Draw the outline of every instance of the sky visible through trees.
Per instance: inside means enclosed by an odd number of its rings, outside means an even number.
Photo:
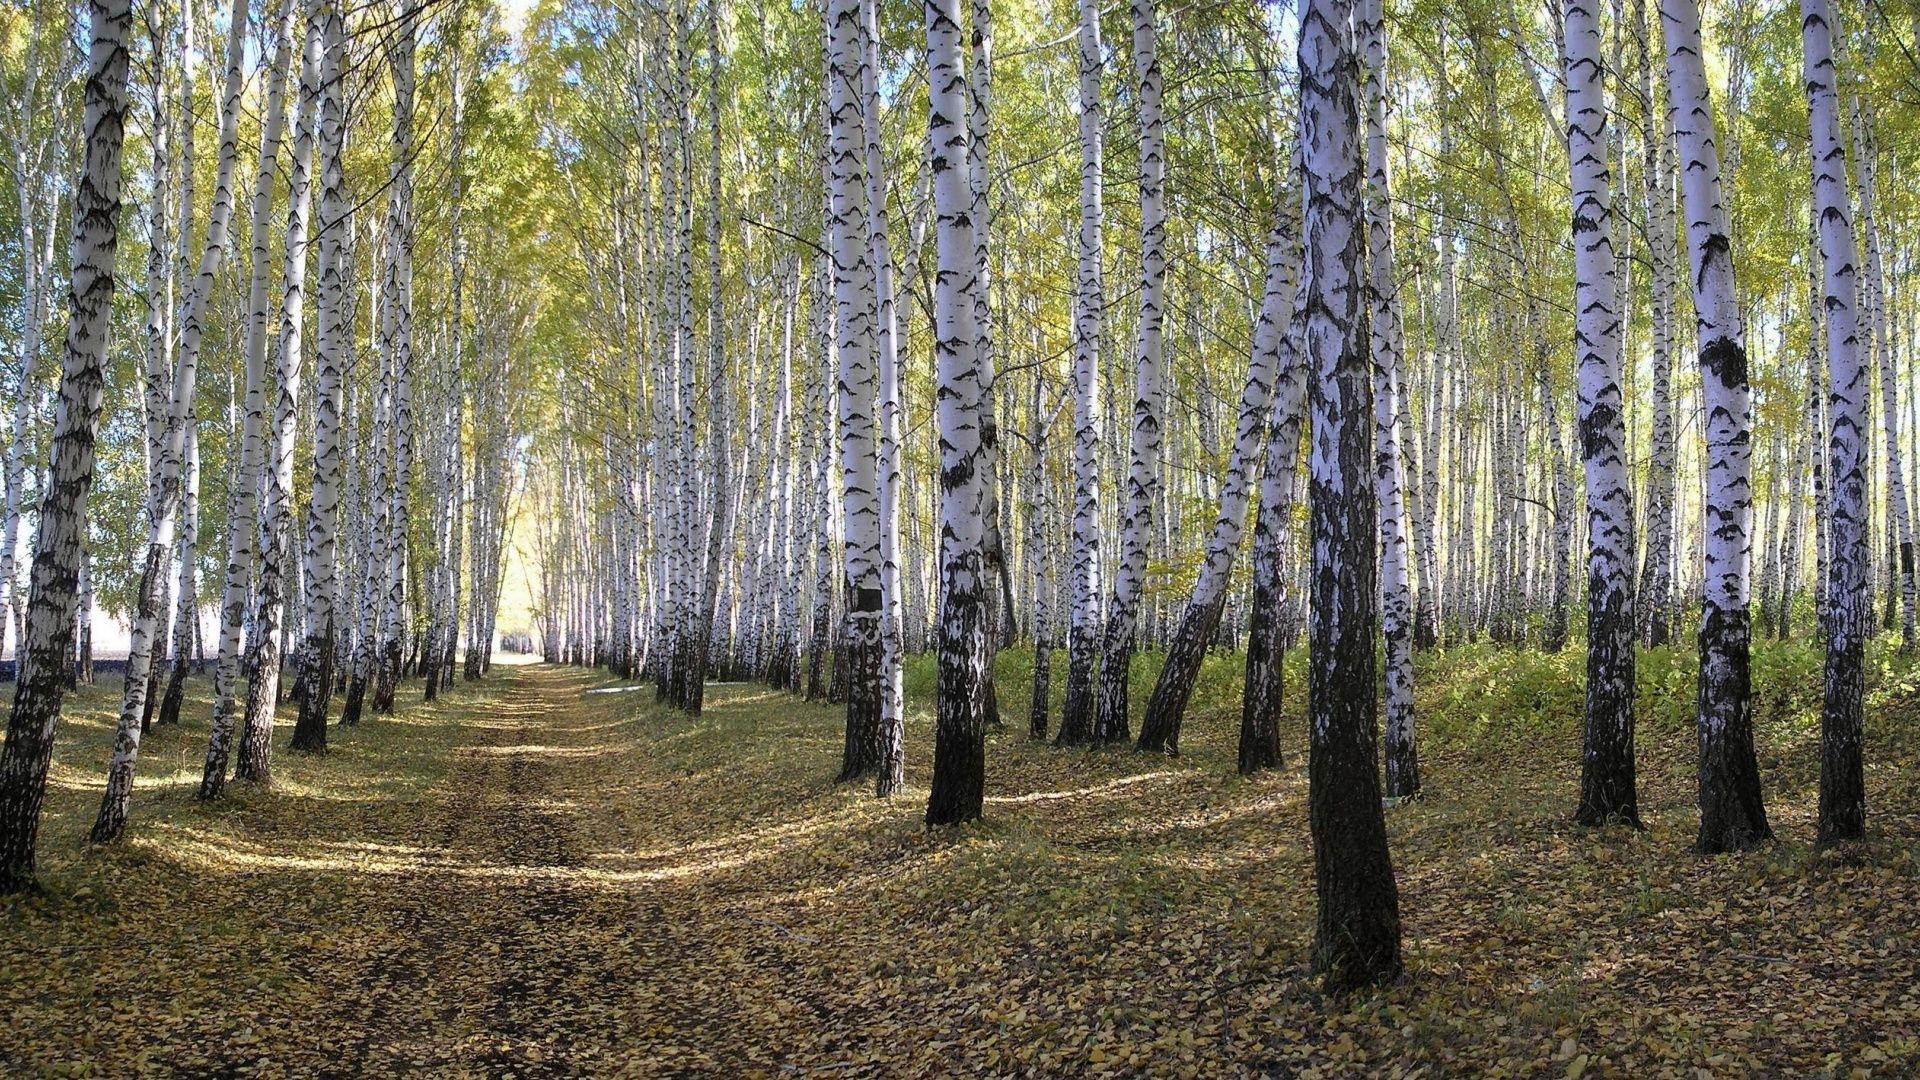
[[[0,1002],[81,1000],[42,960],[117,929],[130,888],[205,888],[246,864],[338,877],[296,808],[328,797],[445,811],[453,784],[492,809],[379,865],[429,909],[475,874],[564,927],[509,999],[565,1003],[566,935],[627,941],[584,896],[611,891],[693,927],[735,919],[827,957],[830,931],[893,903],[866,990],[820,975],[845,1014],[778,1018],[742,1042],[716,1012],[650,1017],[556,1062],[553,1039],[607,1018],[489,1019],[497,1056],[430,1037],[415,1065],[456,1071],[653,1061],[667,1071],[755,1072],[779,1054],[878,1073],[1211,1072],[1902,1075],[1920,1066],[1913,921],[1920,665],[1912,493],[1920,476],[1920,210],[1905,179],[1920,152],[1920,6],[1811,0],[1301,0],[1293,2],[761,0],[8,0],[0,10],[0,667],[10,694],[0,791]],[[1023,1007],[963,976],[976,1008],[959,1016],[903,990],[912,962],[940,971],[1009,965],[1067,999]],[[115,1036],[85,1047],[29,1022],[0,1046],[0,1064],[133,1066]],[[1068,943],[1099,940],[1175,971],[1171,1004],[1113,1003],[1132,960],[1104,972]],[[786,898],[651,877],[655,857],[725,877],[734,851],[794,887]],[[1574,1000],[1531,1012],[1503,987],[1516,953],[1555,965]],[[1791,971],[1851,987],[1850,1026],[1803,1024]],[[1751,1022],[1674,989],[1754,978]],[[830,1034],[886,1004],[916,1048]],[[224,1021],[205,1069],[275,1061]],[[1206,1026],[1223,995],[1297,1036]],[[710,943],[748,975],[777,960],[719,930]],[[801,867],[780,837],[844,841],[839,857]],[[1584,908],[1614,949],[1551,929]],[[364,855],[399,837],[376,822],[338,840]],[[197,922],[143,930],[163,953],[198,934]],[[363,1068],[402,1063],[363,1021]],[[395,910],[351,887],[349,912],[391,925]],[[1251,942],[1236,919],[1252,903],[1272,922]],[[637,959],[628,976],[643,990],[671,969]],[[512,928],[468,911],[482,944]]]

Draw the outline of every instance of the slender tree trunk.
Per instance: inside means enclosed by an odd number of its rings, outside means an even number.
[[[1127,740],[1130,732],[1128,692],[1156,502],[1159,496],[1165,387],[1162,366],[1165,266],[1164,135],[1161,107],[1162,77],[1158,55],[1155,0],[1131,0],[1133,51],[1140,126],[1141,255],[1143,280],[1136,357],[1136,396],[1133,404],[1126,512],[1121,534],[1121,552],[1104,637],[1094,738],[1099,744]]]
[[[1055,741],[1060,745],[1080,745],[1095,738],[1095,668],[1098,661],[1101,587],[1100,512],[1100,350],[1105,304],[1103,284],[1102,155],[1104,116],[1100,98],[1102,61],[1097,0],[1078,0],[1080,21],[1077,37],[1079,54],[1080,217],[1077,279],[1073,320],[1073,377],[1075,385],[1074,492],[1071,577],[1072,595],[1068,640],[1068,672],[1063,720]]]
[[[1040,366],[1035,366],[1032,376],[1032,394],[1029,404],[1029,440],[1032,452],[1029,477],[1027,556],[1029,566],[1033,661],[1027,736],[1034,741],[1044,741],[1048,734],[1055,630],[1051,619],[1054,583],[1050,568],[1054,514],[1050,479],[1045,468],[1051,423],[1045,400],[1044,381]]]
[[[229,504],[227,558],[222,595],[219,658],[216,671],[214,713],[199,793],[201,799],[214,799],[223,792],[234,733],[243,715],[242,639],[258,555],[255,544],[259,483],[264,467],[265,358],[268,327],[272,195],[285,117],[285,86],[292,56],[292,0],[278,0],[268,37],[272,57],[250,223],[250,281],[244,359],[245,379],[240,453]]]
[[[969,141],[958,0],[926,0],[924,5],[936,222],[935,328],[937,405],[941,468],[936,720],[933,772],[926,821],[934,827],[979,819],[983,807],[988,639],[985,488],[993,481],[981,468],[983,402],[974,291],[979,285],[967,167]]]
[[[1221,487],[1219,509],[1209,540],[1204,562],[1149,699],[1137,748],[1144,751],[1177,752],[1181,723],[1207,651],[1215,637],[1228,597],[1233,565],[1241,540],[1274,398],[1275,370],[1293,319],[1301,256],[1295,218],[1299,205],[1289,187],[1282,190],[1278,223],[1268,235],[1263,298],[1253,330],[1253,341],[1227,473]],[[1256,608],[1254,619],[1270,618],[1277,613]]]
[[[1709,94],[1704,71],[1698,10],[1695,0],[1659,0],[1667,52],[1670,101],[1683,165],[1681,173],[1705,415],[1706,457],[1703,615],[1698,639],[1700,658],[1698,691],[1700,830],[1697,848],[1708,854],[1748,848],[1771,836],[1764,808],[1753,738],[1750,663],[1751,460],[1751,407],[1743,323],[1736,293]]]
[[[874,776],[881,764],[880,667],[882,607],[880,533],[875,427],[876,375],[874,359],[876,288],[868,222],[863,111],[873,104],[862,100],[865,62],[860,45],[860,0],[831,0],[827,8],[828,48],[829,226],[833,272],[842,507],[845,531],[844,566],[847,609],[842,635],[847,692],[846,735],[839,780],[846,781]]]
[[[337,571],[344,433],[342,427],[344,360],[351,340],[351,327],[346,324],[348,250],[345,241],[352,229],[344,183],[344,96],[341,86],[347,45],[340,0],[322,0],[322,96],[320,108],[320,179],[318,246],[319,289],[315,333],[316,380],[314,402],[313,477],[305,524],[306,635],[296,662],[299,710],[291,746],[296,751],[323,752],[327,749],[326,719],[331,698],[340,583]]]
[[[94,447],[103,395],[121,208],[121,171],[128,98],[130,4],[125,0],[91,0],[83,121],[83,160],[73,195],[72,267],[60,399],[54,427],[50,476],[41,505],[32,561],[26,632],[17,651],[20,664],[4,747],[0,752],[0,891],[12,892],[31,887],[35,880],[35,845],[74,634],[86,501],[94,470]]]
[[[1638,91],[1643,107],[1641,129],[1645,179],[1645,212],[1652,284],[1650,381],[1651,415],[1649,430],[1650,448],[1644,498],[1646,534],[1638,597],[1643,642],[1652,648],[1667,645],[1673,637],[1676,545],[1675,526],[1677,501],[1676,434],[1671,384],[1672,380],[1676,229],[1674,208],[1671,122],[1654,93],[1651,58],[1654,50],[1646,22],[1644,0],[1634,0],[1635,30],[1643,63],[1638,72]]]
[[[1579,431],[1585,472],[1588,533],[1587,683],[1583,727],[1582,776],[1576,820],[1584,825],[1639,824],[1634,753],[1635,628],[1632,562],[1635,548],[1624,417],[1622,342],[1610,170],[1606,156],[1609,142],[1598,12],[1590,0],[1564,0],[1566,108],[1572,195],[1572,237],[1576,260],[1575,335]]]
[[[1865,585],[1868,568],[1865,457],[1868,417],[1868,378],[1860,347],[1856,309],[1858,263],[1847,188],[1846,151],[1841,132],[1832,39],[1835,21],[1828,0],[1801,0],[1804,81],[1809,101],[1814,171],[1813,198],[1823,270],[1826,341],[1830,377],[1831,553],[1827,563],[1826,644],[1817,840],[1822,846],[1862,836],[1865,814],[1862,738],[1865,683],[1864,642],[1870,630]]]
[[[1888,287],[1877,212],[1877,169],[1874,146],[1858,98],[1852,100],[1851,119],[1855,167],[1860,201],[1860,229],[1864,237],[1867,308],[1871,326],[1872,362],[1879,375],[1882,411],[1882,456],[1885,464],[1889,578],[1892,583],[1887,609],[1890,629],[1897,609],[1903,653],[1914,650],[1916,630],[1913,528],[1898,423],[1899,378],[1886,310]]]
[[[1369,269],[1368,294],[1375,433],[1373,470],[1380,542],[1379,576],[1386,691],[1386,793],[1393,798],[1411,798],[1420,790],[1413,696],[1413,609],[1409,576],[1406,476],[1400,433],[1402,428],[1404,352],[1403,315],[1396,272],[1386,142],[1386,57],[1381,0],[1360,0],[1358,28],[1365,80],[1367,182],[1365,189]]]
[[[894,268],[889,236],[885,175],[880,134],[880,98],[878,86],[879,42],[878,0],[864,0],[860,3],[862,60],[862,134],[870,255],[875,272],[877,303],[876,363],[878,368],[879,435],[877,469],[881,603],[879,676],[879,760],[876,771],[876,793],[883,797],[896,793],[904,783],[905,726],[904,657],[899,540],[900,504],[901,384],[896,322]]]
[[[1286,321],[1262,319],[1257,330],[1273,336],[1275,381],[1260,488],[1260,502],[1251,557],[1252,581],[1241,724],[1238,746],[1238,770],[1243,776],[1282,765],[1279,730],[1284,684],[1283,660],[1290,632],[1289,574],[1293,563],[1293,511],[1297,491],[1298,459],[1305,413],[1308,373],[1305,366],[1307,281],[1302,273]]]
[[[414,463],[412,262],[415,230],[413,188],[415,77],[415,40],[420,9],[400,0],[398,24],[388,54],[394,94],[392,147],[388,170],[386,279],[382,282],[380,325],[383,350],[388,353],[393,377],[389,427],[377,434],[391,440],[390,504],[385,523],[388,532],[378,618],[380,638],[375,659],[373,705],[376,713],[392,713],[402,668],[402,653],[408,630],[407,597],[411,528],[411,491]]]
[[[314,123],[320,105],[321,0],[308,0],[289,189],[281,319],[275,364],[276,397],[271,441],[263,475],[265,492],[259,520],[259,563],[252,642],[245,666],[248,682],[236,776],[240,779],[263,784],[271,781],[271,738],[282,665],[282,612],[285,605],[289,539],[294,515],[293,462],[301,379]]]
[[[184,701],[185,681],[194,666],[194,652],[199,643],[198,548],[200,466],[196,420],[189,404],[185,438],[185,474],[181,502],[178,553],[179,578],[177,583],[172,638],[172,658],[167,685],[155,722],[164,725],[177,724]]]

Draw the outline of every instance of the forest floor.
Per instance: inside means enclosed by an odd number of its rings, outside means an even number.
[[[747,685],[713,685],[705,717],[688,721],[596,674],[546,667],[502,668],[489,685],[342,731],[325,757],[278,754],[276,788],[194,802],[204,719],[149,737],[130,838],[102,851],[80,841],[96,803],[113,699],[107,686],[82,691],[61,733],[42,845],[43,892],[0,902],[0,1068],[7,1075],[956,1076],[960,1075],[1626,1076],[1920,1076],[1920,671],[1876,654],[1869,759],[1871,839],[1843,853],[1811,851],[1818,653],[1802,645],[1768,648],[1756,666],[1761,754],[1777,841],[1749,855],[1694,857],[1688,659],[1657,650],[1642,662],[1644,832],[1579,830],[1569,822],[1577,762],[1578,657],[1462,649],[1422,661],[1425,798],[1389,811],[1409,970],[1401,984],[1348,999],[1321,996],[1305,969],[1314,916],[1294,657],[1284,770],[1246,780],[1232,775],[1238,658],[1211,659],[1177,759],[1033,745],[1013,723],[990,746],[987,820],[957,832],[921,827],[929,753],[928,666],[910,672],[909,792],[887,803],[834,783],[840,711]],[[999,671],[1008,718],[1025,717],[1024,657],[1010,653]]]

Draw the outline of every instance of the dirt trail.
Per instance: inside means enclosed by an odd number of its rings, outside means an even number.
[[[427,868],[400,876],[355,920],[368,929],[372,946],[357,966],[365,988],[340,1014],[365,1034],[338,1063],[348,1074],[408,1067],[493,1076],[701,1074],[739,1068],[738,1045],[722,1061],[711,1055],[743,1004],[688,992],[728,964],[724,931],[704,925],[712,897],[698,875],[682,874],[671,857],[647,869],[634,866],[637,835],[653,832],[646,789],[667,786],[635,744],[631,695],[586,695],[592,675],[534,666],[509,672],[508,690],[465,729],[445,778],[423,800],[416,834],[429,854]],[[744,970],[731,984],[746,996],[755,978]]]

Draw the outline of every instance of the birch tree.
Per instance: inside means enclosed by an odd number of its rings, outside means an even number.
[[[1163,82],[1157,40],[1157,7],[1154,0],[1132,0],[1130,5],[1136,97],[1140,124],[1141,261],[1142,281],[1136,358],[1136,390],[1132,413],[1127,498],[1119,562],[1104,635],[1094,739],[1098,744],[1128,739],[1130,733],[1128,687],[1160,479],[1165,386],[1162,368],[1165,291],[1165,139],[1161,108]]]
[[[1369,343],[1373,366],[1374,470],[1380,543],[1381,622],[1384,642],[1386,702],[1386,791],[1391,798],[1416,796],[1420,787],[1413,707],[1413,607],[1409,574],[1406,478],[1401,438],[1404,385],[1404,333],[1395,261],[1386,140],[1386,54],[1381,0],[1360,0],[1357,26],[1365,83],[1367,184],[1364,192],[1367,218]]]
[[[267,73],[266,108],[262,121],[259,162],[253,191],[250,228],[250,268],[245,342],[243,348],[244,390],[240,455],[228,511],[226,565],[222,590],[219,653],[214,692],[214,712],[199,794],[205,800],[223,794],[235,729],[244,719],[242,636],[258,556],[256,537],[259,482],[264,466],[265,359],[269,317],[271,215],[278,152],[285,121],[285,86],[291,62],[292,0],[277,0],[262,53],[272,57]]]
[[[1375,709],[1376,583],[1373,545],[1377,528],[1371,483],[1372,390],[1363,313],[1364,217],[1354,8],[1350,0],[1304,0],[1298,57],[1305,202],[1304,334],[1312,419],[1311,492],[1313,532],[1311,630],[1314,653],[1309,690],[1309,816],[1315,855],[1319,921],[1312,962],[1334,991],[1388,981],[1401,972],[1398,902],[1380,800]]]
[[[844,568],[847,611],[842,633],[848,674],[846,737],[839,780],[870,778],[880,766],[880,665],[882,608],[879,505],[875,431],[876,377],[874,362],[876,292],[865,176],[865,136],[861,113],[873,103],[863,100],[865,60],[861,46],[860,0],[831,0],[827,8],[828,52],[829,227],[834,297],[834,342],[837,359],[837,405],[843,517],[845,524]]]
[[[248,673],[237,773],[241,779],[263,783],[269,781],[274,710],[278,700],[283,651],[281,613],[287,598],[288,545],[294,514],[293,472],[297,415],[302,382],[302,357],[314,132],[321,96],[320,52],[323,32],[322,0],[308,0],[289,188],[279,333],[275,355],[275,402],[271,437],[263,467],[264,496],[258,521],[259,562],[252,635],[245,668]]]
[[[400,3],[398,23],[387,51],[393,90],[393,125],[390,155],[379,316],[380,346],[392,377],[388,427],[377,432],[390,446],[389,486],[381,495],[389,502],[384,523],[387,530],[376,626],[379,637],[374,659],[373,703],[376,713],[391,713],[401,672],[408,571],[412,484],[415,458],[413,384],[414,352],[413,273],[415,218],[413,181],[415,146],[414,117],[416,84],[415,53],[420,9]]]
[[[1696,0],[1660,0],[1661,21],[1665,28],[1670,106],[1681,162],[1680,170],[1705,419],[1706,461],[1704,484],[1704,602],[1699,638],[1700,666],[1698,698],[1700,827],[1697,848],[1709,854],[1746,848],[1770,837],[1753,742],[1750,658],[1751,468],[1751,408],[1743,316],[1738,305],[1715,131],[1704,65]]]
[[[1288,320],[1281,322],[1278,309],[1258,325],[1274,348],[1275,382],[1259,491],[1260,504],[1251,556],[1251,614],[1247,639],[1241,725],[1238,744],[1238,769],[1242,776],[1277,767],[1283,762],[1278,737],[1283,686],[1283,656],[1286,642],[1289,570],[1291,562],[1292,530],[1302,429],[1305,421],[1308,373],[1305,366],[1307,282],[1303,274],[1293,292]],[[1274,275],[1270,253],[1269,280]],[[1270,290],[1268,301],[1279,304]]]
[[[1259,472],[1262,448],[1285,438],[1274,393],[1275,374],[1293,318],[1301,258],[1297,226],[1298,201],[1283,190],[1278,222],[1267,236],[1264,284],[1227,472],[1221,486],[1218,512],[1207,543],[1205,560],[1149,699],[1137,749],[1177,753],[1181,722],[1207,649],[1217,631],[1229,593],[1230,579]],[[1263,512],[1278,508],[1281,488],[1290,496],[1293,453],[1297,451],[1299,398],[1296,392],[1289,409],[1293,445],[1278,452],[1287,462],[1271,462],[1276,472],[1275,501],[1270,505],[1261,486]],[[1247,692],[1246,700],[1276,700],[1279,694],[1263,688],[1259,693]],[[1274,615],[1271,603],[1254,603],[1255,620]],[[1263,443],[1273,413],[1272,439]]]
[[[1621,323],[1617,283],[1604,68],[1601,56],[1599,14],[1592,0],[1566,0],[1564,6],[1567,139],[1572,187],[1572,234],[1576,268],[1575,299],[1578,420],[1585,474],[1588,529],[1587,683],[1583,729],[1581,793],[1575,819],[1584,825],[1639,824],[1634,754],[1635,633],[1632,570],[1634,527],[1626,457]]]
[[[881,597],[878,707],[880,756],[876,769],[876,792],[883,797],[895,793],[904,783],[905,723],[904,661],[905,654],[899,538],[900,524],[900,458],[902,431],[901,369],[898,346],[894,266],[889,234],[884,161],[881,144],[878,76],[880,36],[877,0],[861,0],[862,137],[870,255],[875,272],[877,332],[875,336],[878,392],[879,434],[876,465]]]
[[[988,648],[984,486],[990,482],[981,469],[983,395],[977,356],[978,338],[973,291],[978,285],[967,163],[966,81],[961,51],[961,25],[958,0],[925,0],[931,158],[936,219],[935,331],[938,426],[941,470],[936,715],[934,762],[926,820],[932,826],[957,824],[980,817],[984,797],[986,660]]]
[[[48,484],[39,511],[27,606],[27,629],[17,654],[21,660],[0,763],[0,892],[17,892],[35,884],[35,845],[73,643],[87,495],[92,482],[112,305],[116,286],[116,259],[121,209],[121,172],[128,104],[130,3],[126,0],[90,0],[80,171],[75,184],[66,334]]]
[[[317,238],[318,289],[315,328],[315,364],[313,478],[304,521],[303,574],[307,584],[303,622],[307,632],[296,658],[298,716],[291,746],[296,750],[319,753],[327,747],[327,716],[334,678],[332,662],[339,630],[336,609],[340,584],[337,569],[344,439],[343,416],[344,361],[352,330],[346,320],[348,259],[344,240],[351,235],[344,175],[345,97],[342,88],[347,44],[340,0],[322,0],[318,14],[322,21],[321,100],[319,118],[320,187]]]
[[[1102,63],[1098,4],[1093,0],[1079,0],[1078,56],[1079,80],[1080,202],[1077,275],[1073,317],[1074,444],[1074,487],[1071,568],[1071,605],[1068,633],[1068,672],[1063,720],[1055,741],[1061,745],[1080,745],[1094,739],[1096,666],[1098,662],[1101,588],[1099,441],[1100,393],[1100,347],[1105,311],[1103,280],[1103,112],[1100,96]]]
[[[1822,845],[1859,838],[1864,831],[1865,803],[1862,737],[1865,688],[1864,641],[1871,629],[1866,594],[1868,551],[1865,460],[1868,418],[1868,376],[1861,354],[1856,307],[1858,262],[1847,183],[1846,145],[1841,132],[1833,41],[1834,19],[1829,0],[1801,0],[1802,72],[1808,100],[1814,171],[1812,197],[1821,259],[1828,371],[1831,386],[1828,406],[1831,495],[1824,629],[1826,637],[1817,838]]]
[[[1865,252],[1865,293],[1873,364],[1879,375],[1882,408],[1881,427],[1883,439],[1880,449],[1884,466],[1888,545],[1893,587],[1888,596],[1888,626],[1893,624],[1897,607],[1902,649],[1910,652],[1915,646],[1915,575],[1912,521],[1898,423],[1899,379],[1886,308],[1889,276],[1886,270],[1877,211],[1877,167],[1875,149],[1857,96],[1851,103],[1852,140],[1860,206],[1859,217]]]

